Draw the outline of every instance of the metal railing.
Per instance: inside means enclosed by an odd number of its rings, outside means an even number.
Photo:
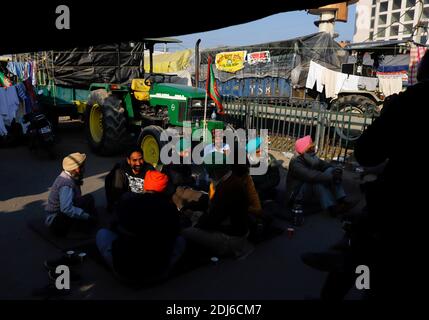
[[[308,100],[293,98],[277,97],[265,97],[253,98],[229,96],[224,96],[223,104],[225,111],[224,120],[236,128],[251,129],[256,129],[257,133],[261,129],[268,129],[270,144],[270,149],[283,152],[294,152],[295,140],[306,135],[311,135],[317,147],[319,156],[327,160],[333,160],[344,162],[349,158],[353,151],[354,143],[368,125],[372,123],[377,114],[375,110],[370,110],[358,112],[356,108],[352,110],[343,109],[343,111],[329,110],[326,103],[315,100]]]

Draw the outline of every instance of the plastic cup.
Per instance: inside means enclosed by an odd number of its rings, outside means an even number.
[[[210,261],[211,260],[215,265],[219,260],[217,257],[211,257]]]
[[[295,229],[290,227],[288,228],[287,229],[288,238],[291,239],[293,237],[295,230]]]
[[[79,256],[78,254],[81,263],[83,263],[85,256],[86,258],[86,253],[82,252],[83,253],[79,253]]]
[[[73,250],[70,250],[66,252],[67,257],[70,259],[72,258],[75,253]]]

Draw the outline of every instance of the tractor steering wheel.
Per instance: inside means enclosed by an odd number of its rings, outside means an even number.
[[[151,78],[150,80],[151,75],[147,76],[144,80],[144,84],[149,87],[150,87],[152,83]]]

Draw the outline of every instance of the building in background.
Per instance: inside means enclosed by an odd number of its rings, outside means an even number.
[[[414,41],[422,43],[427,43],[427,38],[429,23],[429,0],[360,0],[356,6],[356,14],[355,31],[353,41],[358,42],[384,40],[402,40],[412,37]],[[419,20],[421,23],[421,36],[419,41],[417,34],[417,28]]]
[[[336,37],[335,30],[335,22],[347,22],[348,14],[348,6],[354,4],[359,0],[348,0],[350,1],[345,1],[334,4],[323,6],[316,9],[312,9],[308,10],[308,14],[318,15],[320,19],[314,23],[319,28],[319,32],[324,32],[329,33],[332,37]]]

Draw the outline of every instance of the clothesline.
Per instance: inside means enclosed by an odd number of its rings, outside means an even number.
[[[396,93],[399,93],[402,89],[402,74],[388,75],[379,75],[375,78],[351,75],[331,70],[323,66],[311,61],[305,88],[313,89],[315,87],[319,93],[325,92],[326,98],[336,98],[341,91],[360,91],[362,90],[375,92],[377,88],[386,96]]]
[[[374,78],[351,75],[331,70],[310,60],[310,66],[306,83],[306,88],[313,89],[315,85],[318,92],[322,93],[324,89],[326,98],[335,98],[340,91],[355,91],[362,90],[375,91],[378,83],[378,79]]]
[[[12,74],[22,81],[31,78],[32,80],[32,84],[36,86],[36,65],[35,63],[31,61],[32,62],[8,62],[7,65],[7,70]]]

